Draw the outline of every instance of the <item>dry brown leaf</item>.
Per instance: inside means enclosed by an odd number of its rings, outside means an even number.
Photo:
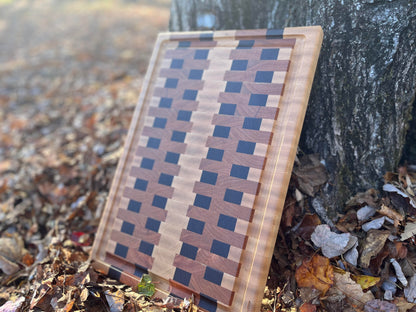
[[[397,297],[394,299],[394,303],[398,308],[398,312],[406,312],[416,306],[416,304],[408,302],[405,298],[401,297]]]
[[[408,176],[407,168],[404,166],[400,166],[398,169],[398,179],[402,184],[404,188],[407,188],[408,186],[406,177]]]
[[[315,288],[325,294],[328,290],[333,284],[333,280],[334,276],[333,269],[329,262],[329,259],[316,254],[309,260],[304,259],[301,266],[297,268],[295,275],[296,281],[299,287],[311,287]]]
[[[310,288],[300,287],[302,288],[298,288],[299,297],[301,298],[303,302],[312,302],[320,296],[321,292],[318,290],[314,288]]]
[[[394,183],[392,184],[387,184],[383,185],[383,190],[389,193],[396,193],[399,195],[414,208],[416,208],[416,200],[414,197],[414,193],[411,187],[405,188],[398,183]],[[407,191],[410,190],[410,193]]]
[[[315,312],[316,310],[316,305],[314,305],[309,303],[305,303],[299,308],[299,312]]]
[[[296,201],[293,197],[289,196],[287,196],[285,202],[285,206],[283,211],[282,218],[280,226],[284,228],[284,229],[291,228],[293,225],[293,220],[295,216],[296,210]]]
[[[393,258],[402,259],[406,258],[407,256],[408,250],[405,243],[396,241],[394,242],[396,254],[392,255]]]
[[[344,233],[353,232],[357,226],[358,224],[357,214],[355,210],[351,209],[341,218],[339,220],[336,225],[337,229]]]
[[[21,118],[13,118],[11,122],[10,123],[10,128],[13,130],[20,130],[26,127],[28,120]]]
[[[319,189],[319,187],[325,183],[328,178],[327,173],[325,167],[321,162],[318,154],[312,154],[310,155],[306,155],[300,158],[300,166],[294,168],[293,171],[294,174],[297,178],[300,190],[309,196],[313,197]]]
[[[317,214],[306,214],[303,218],[301,222],[295,231],[296,235],[297,234],[305,240],[309,240],[316,227],[317,226],[321,224],[321,222]]]
[[[385,182],[385,183],[389,183],[393,181],[396,181],[398,176],[398,174],[393,172],[392,172],[388,171],[390,172],[386,172],[383,177]]]
[[[369,268],[370,260],[374,257],[382,250],[387,239],[390,234],[390,231],[370,230],[362,244],[361,248],[360,265],[364,268]]]
[[[10,169],[12,164],[12,161],[10,160],[2,160],[4,161],[0,161],[0,173],[2,173]]]
[[[105,291],[105,296],[110,308],[110,312],[118,312],[123,310],[124,302],[125,302],[124,295],[123,291],[119,290],[115,291],[116,292],[111,292],[108,290]]]
[[[0,268],[5,274],[9,275],[14,273],[19,270],[19,266],[17,263],[21,262],[22,256],[28,252],[24,247],[24,243],[22,238],[17,234],[15,234],[11,237],[6,237],[0,238]]]
[[[397,227],[401,221],[402,222],[404,219],[404,217],[399,213],[393,209],[383,204],[382,204],[381,208],[377,212],[392,219],[395,221],[395,226]]]
[[[407,222],[405,226],[404,231],[401,235],[401,241],[404,241],[416,235],[416,223],[412,222]]]
[[[19,269],[19,266],[6,258],[0,255],[0,269],[4,274],[9,275],[16,273]]]
[[[1,182],[0,183],[0,195],[4,193],[8,190],[8,181],[9,180],[5,179]]]
[[[50,304],[51,300],[51,295],[53,292],[53,288],[48,285],[44,284],[43,282],[38,293],[36,297],[33,297],[30,303],[30,309],[34,309],[36,307],[43,310],[50,311],[52,307],[51,306]]]
[[[66,304],[64,308],[61,310],[59,311],[66,312],[70,312],[72,309],[76,300],[75,298],[71,298],[73,299],[69,299]]]
[[[26,266],[31,266],[34,262],[35,258],[34,260],[33,256],[28,252],[24,254],[21,260],[22,263]]]
[[[336,272],[334,274],[334,288],[340,291],[347,296],[347,300],[351,302],[352,304],[362,309],[365,303],[375,298],[371,292],[363,292],[362,287],[357,283],[351,279],[349,271],[344,274]]]
[[[80,296],[80,298],[82,302],[86,301],[89,295],[89,291],[86,287],[82,289]]]
[[[353,197],[347,201],[346,205],[349,207],[359,206],[363,206],[365,204],[369,205],[370,207],[377,208],[379,207],[379,200],[377,191],[374,189],[370,189],[365,192],[361,193],[358,193]]]
[[[74,284],[75,279],[74,275],[65,275],[65,274],[57,277],[56,281],[56,285],[60,287],[67,286],[73,286]]]

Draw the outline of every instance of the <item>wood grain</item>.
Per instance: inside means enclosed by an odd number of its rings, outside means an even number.
[[[159,34],[158,38],[128,135],[123,155],[118,166],[93,248],[92,257],[97,269],[127,284],[136,285],[143,273],[149,273],[154,278],[160,297],[172,294],[184,297],[195,296],[200,307],[206,311],[259,311],[281,215],[322,39],[321,27],[304,27],[279,30],[250,30]]]

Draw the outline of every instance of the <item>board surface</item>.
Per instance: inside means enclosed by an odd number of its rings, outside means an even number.
[[[158,38],[126,142],[124,153],[119,163],[107,203],[93,247],[92,258],[97,269],[127,284],[136,286],[144,272],[151,275],[161,296],[172,294],[181,297],[195,296],[200,307],[208,311],[259,311],[262,297],[299,138],[322,39],[322,29],[316,26],[278,30],[250,30],[159,34]]]

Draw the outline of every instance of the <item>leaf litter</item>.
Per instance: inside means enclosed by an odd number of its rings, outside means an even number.
[[[399,168],[399,173],[386,173],[385,184],[393,185],[394,189],[389,186],[379,192],[374,189],[359,193],[345,203],[345,212],[332,219],[332,224],[324,220],[329,217],[315,210],[314,198],[305,193],[301,196],[297,195],[299,191],[296,174],[294,169],[286,202],[291,202],[291,210],[284,210],[282,220],[286,220],[285,214],[290,213],[291,224],[287,223],[281,225],[269,277],[268,288],[290,285],[286,290],[296,295],[290,303],[278,301],[281,311],[288,311],[292,308],[307,311],[416,311],[416,240],[414,235],[416,228],[415,210],[412,203],[415,199],[416,183],[416,172],[407,169]],[[295,271],[295,281],[293,281],[293,271]],[[323,273],[332,271],[332,275]],[[326,260],[317,261],[318,257]]]
[[[8,28],[0,34],[3,44],[0,59],[0,311],[199,311],[192,297],[182,300],[171,297],[161,299],[154,295],[155,286],[149,277],[145,277],[137,287],[129,287],[95,271],[88,260],[94,238],[127,131],[157,32],[166,30],[169,16],[169,0],[144,1],[106,1],[105,5],[76,0],[67,2],[52,0],[51,4],[10,2],[1,5],[0,24]],[[331,218],[327,217],[324,205],[317,196],[328,181],[326,170],[318,155],[301,155],[295,164],[263,300],[262,312],[289,311],[416,311],[416,212],[415,208],[416,174],[404,166],[386,174],[382,193],[372,189],[359,193],[346,202],[344,214]],[[78,27],[81,21],[89,21],[89,27]],[[30,5],[31,14],[24,14],[23,8]]]

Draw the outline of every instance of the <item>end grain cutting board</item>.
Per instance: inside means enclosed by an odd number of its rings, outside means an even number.
[[[144,272],[152,276],[160,296],[174,295],[185,298],[194,295],[199,306],[208,311],[259,311],[300,134],[322,39],[322,29],[316,26],[278,30],[249,30],[160,34],[157,41],[126,142],[124,153],[119,163],[95,242],[92,255],[96,268],[124,283],[136,286]]]

